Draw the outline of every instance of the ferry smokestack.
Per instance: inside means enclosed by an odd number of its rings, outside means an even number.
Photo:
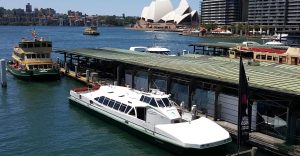
[[[7,86],[6,71],[6,61],[3,59],[1,59],[0,62],[0,73],[1,71],[0,75],[1,76],[0,79],[1,77],[0,81],[2,86],[2,88],[6,88]]]

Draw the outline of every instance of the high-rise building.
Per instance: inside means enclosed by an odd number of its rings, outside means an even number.
[[[27,3],[26,7],[26,11],[27,13],[31,13],[32,11],[32,5],[29,4],[31,3]]]
[[[204,0],[200,3],[201,5],[201,22],[204,23],[215,23],[219,25],[228,25],[232,23],[233,22],[241,22],[242,20],[242,5],[241,0]]]
[[[272,31],[278,31],[295,30],[299,30],[300,26],[300,0],[275,0],[277,1],[271,0],[249,0],[249,4],[248,21],[253,24],[258,25],[261,27],[265,27],[271,30]]]

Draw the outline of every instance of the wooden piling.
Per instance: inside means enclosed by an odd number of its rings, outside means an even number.
[[[6,61],[3,59],[1,59],[0,62],[0,71],[1,73],[0,74],[1,78],[0,76],[1,79],[0,80],[2,88],[6,88],[7,86],[6,71]]]

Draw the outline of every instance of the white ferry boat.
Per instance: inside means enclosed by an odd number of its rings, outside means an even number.
[[[156,46],[152,47],[148,47],[139,46],[135,47],[130,47],[129,50],[132,51],[144,52],[158,54],[167,55],[171,55],[171,53],[170,49],[162,47]]]
[[[69,99],[71,104],[74,104],[94,113],[109,120],[109,122],[115,121],[116,125],[123,127],[136,135],[142,136],[153,143],[176,153],[181,152],[191,154],[195,153],[199,155],[200,154],[215,152],[221,152],[222,156],[227,143],[231,142],[231,137],[227,131],[214,122],[204,117],[188,121],[183,120],[176,107],[173,102],[169,100],[169,95],[166,94],[157,90],[153,90],[150,92],[143,92],[126,87],[116,86],[101,86],[98,90],[98,88],[90,90],[87,88],[71,90]]]

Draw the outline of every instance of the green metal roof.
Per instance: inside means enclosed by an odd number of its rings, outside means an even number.
[[[224,49],[234,48],[238,46],[246,47],[246,45],[241,43],[225,42],[218,42],[214,43],[199,43],[191,44],[188,46],[206,47],[215,48],[213,47],[218,48],[226,48]],[[250,47],[254,47],[267,48],[284,49],[288,49],[289,46],[280,45],[282,46],[274,45],[269,45],[259,44],[256,44],[252,45],[247,45]]]
[[[130,51],[128,50],[108,48],[104,48],[100,49],[77,49],[59,50],[56,52],[61,52],[105,60],[110,60],[150,68],[176,73],[215,80],[229,83],[238,84],[239,64],[239,60],[221,57],[213,57],[201,55],[190,54],[183,56],[166,56],[162,55]],[[252,87],[286,93],[294,95],[300,95],[300,87],[299,83],[300,79],[300,66],[294,65],[279,64],[262,62],[261,61],[260,66],[251,66],[247,65],[247,60],[244,60],[246,73],[249,78],[249,85]]]

